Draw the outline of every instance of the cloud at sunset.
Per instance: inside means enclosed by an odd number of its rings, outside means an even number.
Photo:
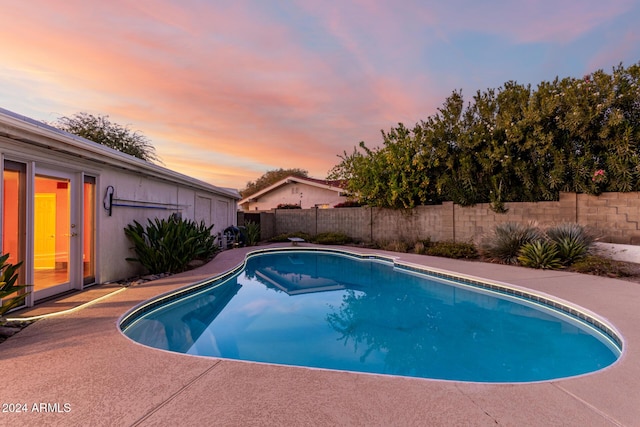
[[[380,131],[401,122],[410,125],[433,114],[452,90],[461,89],[465,95],[512,80],[533,84],[559,76],[580,76],[601,67],[608,70],[622,61],[626,66],[640,61],[640,49],[634,23],[640,18],[640,5],[630,0],[552,2],[548,0],[468,2],[380,1],[322,2],[317,0],[280,3],[228,1],[92,1],[70,0],[65,2],[8,0],[0,17],[0,85],[1,107],[47,122],[80,111],[109,115],[112,120],[144,133],[152,142],[167,167],[220,186],[240,188],[272,168],[302,168],[321,179],[339,160],[336,156],[365,140],[370,147],[381,143]]]

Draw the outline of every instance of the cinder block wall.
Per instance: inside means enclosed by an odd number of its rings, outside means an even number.
[[[267,212],[260,212],[260,222],[261,240],[267,240],[271,238],[276,235],[276,231],[275,216],[273,213]]]
[[[455,234],[454,241],[477,241],[494,230],[497,224],[511,222],[526,224],[531,223],[540,227],[544,228],[557,224],[569,222],[576,222],[576,205],[574,193],[562,193],[559,201],[541,202],[521,202],[505,203],[508,212],[501,214],[493,212],[488,203],[475,205],[470,207],[455,206],[454,213]]]
[[[533,223],[543,228],[562,223],[575,222],[588,227],[596,233],[601,241],[605,242],[640,245],[640,192],[626,193],[604,193],[598,196],[572,193],[561,193],[559,201],[539,202],[506,203],[507,212],[503,214],[494,213],[487,204],[464,207],[449,202],[432,206],[420,206],[410,210],[399,210],[363,207],[357,208],[278,210],[272,213],[264,213],[260,220],[264,223],[262,236],[266,239],[278,234],[302,231],[312,235],[325,232],[340,232],[359,240],[368,242],[415,241],[429,238],[433,241],[477,241],[494,229],[497,224],[506,222]]]
[[[369,208],[351,208],[317,209],[317,233],[334,232],[343,233],[359,241],[371,241],[372,223],[372,210]]]
[[[400,210],[373,208],[372,212],[373,224],[371,241],[382,242],[389,242],[400,240],[411,242],[428,239],[435,241],[452,240],[454,231],[453,216],[454,203],[446,202],[441,205],[420,206],[410,210]]]
[[[596,229],[600,234],[603,242],[640,245],[640,192],[631,193],[604,193],[598,196],[582,194],[577,194],[577,223]]]
[[[275,235],[286,233],[303,232],[313,235],[317,235],[317,213],[318,209],[314,208],[309,209],[278,209],[274,211],[275,223]]]

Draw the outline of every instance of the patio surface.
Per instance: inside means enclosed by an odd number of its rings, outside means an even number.
[[[353,252],[380,253],[414,263],[521,286],[556,296],[594,312],[614,325],[625,340],[625,351],[617,364],[596,373],[575,378],[528,384],[491,384],[442,381],[340,372],[189,356],[148,348],[131,341],[119,332],[118,319],[133,306],[156,295],[223,272],[241,263],[246,253],[257,248],[242,248],[222,252],[211,262],[199,269],[134,286],[75,312],[39,320],[0,345],[0,365],[2,369],[0,426],[156,426],[172,425],[259,426],[338,425],[388,426],[640,426],[640,284],[593,276],[407,254],[345,248]],[[71,305],[79,305],[88,293],[79,293]],[[16,414],[16,404],[27,411]],[[26,316],[34,313],[33,309],[18,314]]]

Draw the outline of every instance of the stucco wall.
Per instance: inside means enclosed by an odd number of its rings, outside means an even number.
[[[143,271],[138,264],[126,261],[125,257],[135,257],[134,252],[130,249],[132,245],[124,234],[124,228],[135,220],[146,226],[149,220],[167,218],[174,212],[179,212],[183,219],[199,221],[204,220],[207,225],[214,223],[213,233],[217,234],[232,223],[229,218],[235,218],[235,204],[228,199],[224,205],[216,204],[220,196],[169,182],[119,171],[114,171],[106,169],[100,174],[97,195],[99,200],[98,219],[98,232],[97,243],[99,248],[98,269],[100,282],[115,280],[136,275]],[[109,185],[114,187],[114,204],[145,205],[156,205],[160,208],[146,208],[113,206],[111,217],[101,204]],[[216,208],[224,210],[216,212]]]
[[[340,196],[338,192],[302,183],[295,182],[284,185],[269,192],[260,197],[256,202],[248,202],[245,210],[250,211],[264,211],[274,209],[280,204],[301,204],[302,208],[310,208],[325,205],[332,207],[337,204],[346,201],[346,197]]]

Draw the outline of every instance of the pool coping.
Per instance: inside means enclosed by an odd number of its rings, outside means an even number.
[[[566,272],[546,271],[348,247],[338,247],[343,250],[395,258],[399,262],[427,266],[533,290],[580,306],[614,326],[624,339],[624,351],[619,361],[601,371],[583,376],[532,384],[502,384],[466,383],[315,370],[219,359],[192,357],[156,350],[134,343],[119,332],[118,321],[122,315],[147,299],[238,267],[251,249],[241,248],[222,252],[210,263],[196,270],[128,288],[123,292],[74,312],[39,321],[0,345],[0,358],[7,367],[5,381],[11,385],[10,401],[27,403],[29,411],[21,413],[0,413],[0,424],[6,419],[13,425],[28,425],[44,421],[51,425],[158,425],[166,423],[195,424],[209,418],[222,425],[425,425],[471,424],[476,425],[634,425],[640,417],[636,398],[640,393],[640,332],[637,327],[639,321],[640,285],[636,283]],[[42,404],[50,411],[33,411],[33,405]],[[297,249],[316,245],[300,244]]]

